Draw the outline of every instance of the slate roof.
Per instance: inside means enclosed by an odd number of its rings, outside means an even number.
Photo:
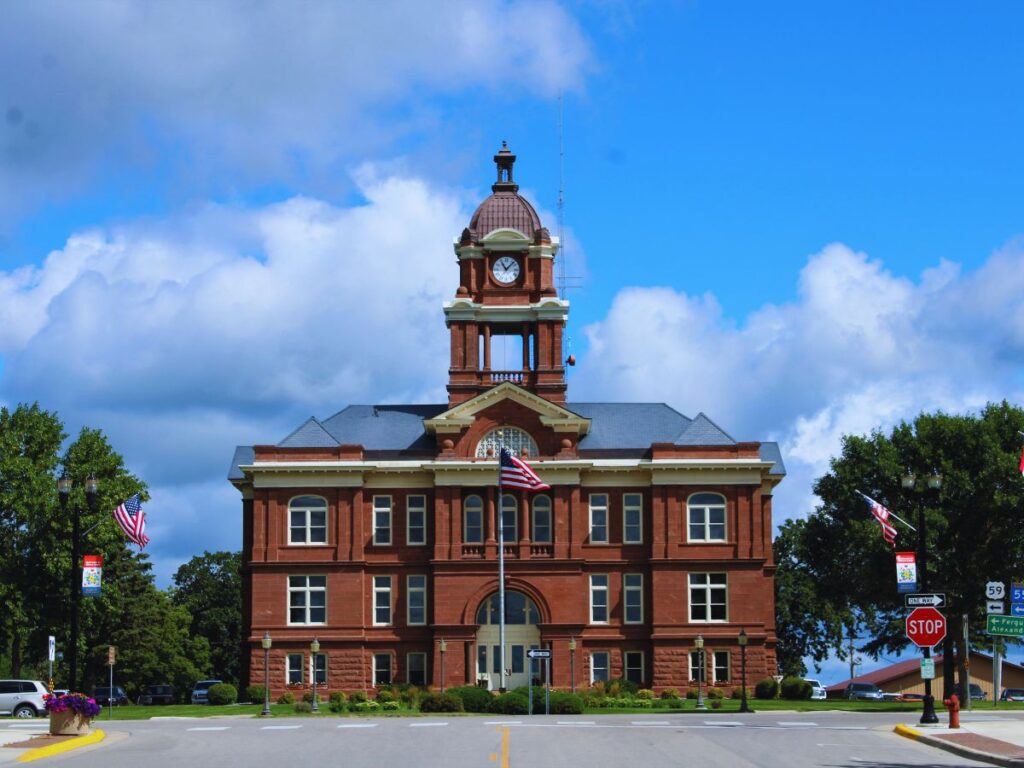
[[[679,445],[733,445],[736,441],[701,412],[692,420],[663,403],[566,403],[566,409],[591,421],[591,430],[579,442],[581,453],[593,451],[639,452],[650,447],[651,443],[673,443]],[[322,421],[310,418],[277,444],[281,447],[333,447],[344,444],[362,445],[366,451],[406,452],[433,451],[436,446],[434,436],[424,431],[423,420],[437,416],[447,410],[447,404],[420,405],[351,405]],[[760,459],[775,462],[769,473],[773,476],[785,476],[785,469],[777,443],[765,442],[760,445]],[[236,450],[228,479],[242,479],[238,464],[252,463],[254,453],[251,446],[239,446]]]

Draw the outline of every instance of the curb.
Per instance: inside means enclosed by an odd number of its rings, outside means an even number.
[[[903,725],[898,725],[893,729],[896,734],[960,756],[1011,768],[1019,768],[1024,765],[1024,761],[1017,759],[978,750],[927,735],[909,726]]]
[[[28,762],[64,753],[76,749],[98,743],[104,739],[106,734],[101,730],[97,729],[86,736],[77,739],[65,741],[60,743],[28,750],[16,758],[16,762]]]

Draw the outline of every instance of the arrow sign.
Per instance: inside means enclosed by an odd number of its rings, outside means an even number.
[[[908,607],[921,607],[923,606],[937,608],[944,607],[946,602],[944,593],[916,593],[914,594],[909,594],[905,596],[905,605]]]
[[[551,649],[529,649],[527,652],[527,656],[532,659],[550,659],[552,655]]]

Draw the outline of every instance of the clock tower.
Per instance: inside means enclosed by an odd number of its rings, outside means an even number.
[[[450,407],[463,402],[498,384],[508,381],[555,403],[564,404],[566,396],[565,372],[562,360],[562,339],[570,304],[557,296],[553,281],[553,263],[560,244],[542,224],[532,204],[520,195],[512,174],[516,157],[504,143],[494,158],[498,173],[490,195],[482,202],[454,246],[459,266],[460,281],[454,299],[443,306],[452,342],[448,388]],[[515,361],[505,356],[499,361],[495,353],[498,344],[516,350]]]

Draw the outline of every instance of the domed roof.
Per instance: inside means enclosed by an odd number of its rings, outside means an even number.
[[[515,229],[532,239],[542,227],[538,214],[530,202],[518,194],[518,184],[513,182],[512,168],[516,158],[503,141],[502,148],[494,157],[497,166],[498,176],[497,182],[492,187],[492,194],[483,201],[473,215],[468,227],[477,240],[498,229],[507,228]]]

